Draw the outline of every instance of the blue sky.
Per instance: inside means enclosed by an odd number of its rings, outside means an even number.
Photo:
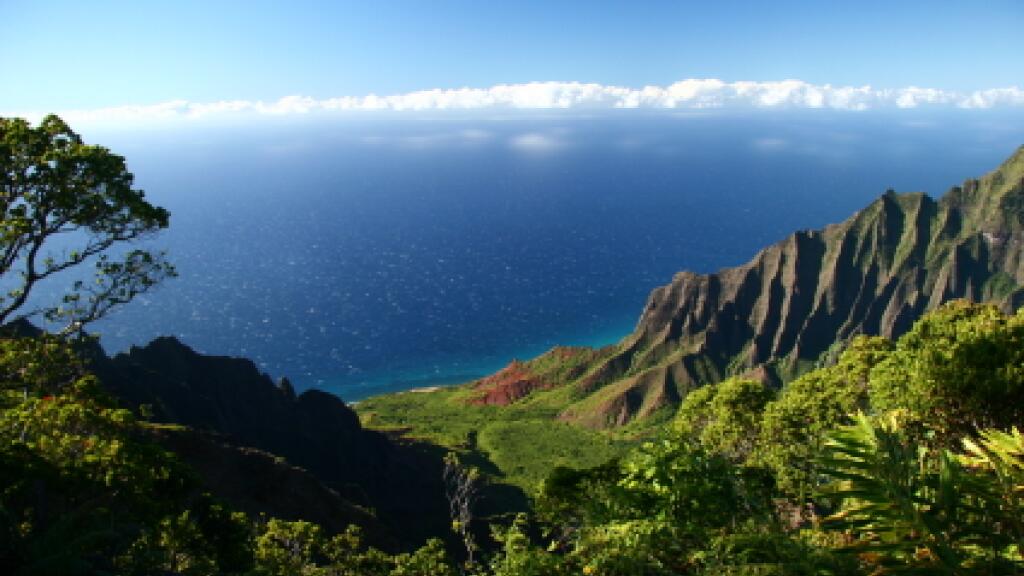
[[[81,109],[182,100],[201,103],[226,100],[271,101],[296,93],[316,99],[539,81],[573,81],[639,88],[648,85],[666,86],[685,78],[762,81],[796,78],[814,85],[871,86],[877,88],[924,87],[961,92],[1024,85],[1020,32],[1024,27],[1024,3],[1019,1],[843,2],[750,1],[665,2],[376,0],[367,2],[257,1],[70,1],[0,0],[0,111]]]

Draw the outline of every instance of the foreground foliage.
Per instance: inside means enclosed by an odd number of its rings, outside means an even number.
[[[328,538],[312,523],[254,519],[233,511],[201,491],[197,477],[173,455],[150,440],[149,425],[119,407],[100,389],[97,379],[85,370],[71,344],[61,339],[45,336],[37,338],[0,338],[0,375],[3,379],[0,408],[0,574],[235,574],[284,575],[301,574],[444,575],[451,564],[440,541],[434,541],[412,554],[389,555],[362,545],[356,529]]]
[[[103,570],[145,574],[158,569],[195,573],[199,567],[226,573],[242,572],[252,565],[244,546],[247,529],[241,518],[195,490],[195,478],[170,454],[144,439],[144,428],[129,411],[118,408],[101,390],[95,377],[84,372],[67,343],[48,337],[36,339],[0,339],[0,373],[4,374],[5,401],[0,416],[0,473],[3,489],[0,501],[0,563],[7,573],[85,574]]]
[[[673,430],[658,442],[646,444],[621,461],[588,470],[557,469],[549,478],[537,503],[537,519],[547,538],[529,547],[521,522],[505,533],[499,566],[558,566],[564,573],[625,574],[1024,574],[1024,509],[1024,438],[1014,426],[1021,422],[1024,314],[1008,316],[989,306],[954,302],[925,317],[897,342],[865,337],[855,339],[833,365],[810,372],[786,386],[777,397],[759,383],[734,379],[700,389],[683,402]]]
[[[0,569],[9,574],[84,574],[421,575],[490,574],[504,576],[579,574],[602,575],[764,574],[1024,574],[1024,436],[1019,432],[1024,315],[1007,316],[988,306],[954,303],[928,316],[897,342],[865,337],[853,341],[833,365],[808,373],[778,392],[752,381],[734,378],[691,394],[663,434],[595,467],[555,467],[535,494],[532,513],[493,523],[491,546],[480,540],[480,519],[474,517],[475,498],[466,497],[453,516],[453,533],[472,554],[453,554],[437,539],[417,550],[393,555],[363,545],[357,528],[333,535],[308,522],[245,517],[203,493],[194,475],[172,455],[149,440],[148,425],[108,399],[65,340],[49,337],[0,339]],[[508,430],[530,431],[532,426],[497,421]],[[459,465],[459,477],[476,478],[479,471]]]
[[[822,494],[840,502],[839,511],[824,520],[825,528],[844,531],[850,541],[842,550],[855,553],[870,571],[942,574],[1005,574],[1024,569],[1019,547],[1024,537],[1020,516],[1024,484],[1024,439],[1016,429],[1009,433],[987,430],[977,442],[965,440],[966,452],[930,451],[913,443],[898,412],[874,420],[859,414],[854,424],[830,434],[822,462],[834,480],[822,488]]]
[[[133,188],[134,176],[126,169],[125,160],[102,146],[88,145],[58,117],[50,114],[34,127],[20,118],[0,118],[0,273],[6,292],[0,295],[0,324],[38,315],[60,326],[63,333],[78,334],[118,305],[125,304],[176,273],[174,267],[160,255],[136,248],[117,258],[109,253],[114,247],[152,234],[168,226],[169,212],[148,202],[143,191]],[[94,266],[95,277],[86,282],[79,275],[60,302],[36,306],[29,296],[43,283],[60,278],[68,279],[66,273],[89,265]]]

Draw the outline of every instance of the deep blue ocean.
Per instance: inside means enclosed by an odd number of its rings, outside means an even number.
[[[760,248],[796,230],[841,221],[889,188],[940,195],[952,185],[990,170],[1024,142],[1024,113],[991,111],[783,112],[632,112],[366,114],[334,117],[268,119],[212,126],[200,123],[172,128],[85,132],[86,141],[104,144],[124,157],[151,200],[172,211],[172,226],[151,244],[167,249],[181,275],[94,326],[109,353],[170,333],[203,353],[250,357],[272,377],[288,376],[298,388],[319,387],[351,401],[382,392],[471,379],[559,344],[607,344],[631,331],[649,291],[684,269],[708,272],[745,262]]]

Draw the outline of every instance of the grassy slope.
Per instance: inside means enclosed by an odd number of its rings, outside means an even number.
[[[635,442],[618,432],[591,431],[557,420],[558,409],[554,406],[564,405],[564,399],[554,399],[567,393],[566,387],[536,393],[521,401],[504,407],[472,405],[465,403],[474,393],[465,385],[423,392],[413,391],[370,398],[359,403],[356,407],[365,427],[401,433],[407,437],[431,442],[459,452],[491,474],[492,479],[519,487],[528,495],[534,494],[540,483],[554,466],[588,467],[597,465],[626,452]]]

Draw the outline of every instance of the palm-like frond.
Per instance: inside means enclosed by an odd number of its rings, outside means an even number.
[[[899,415],[894,413],[873,419],[859,413],[852,424],[829,435],[820,465],[831,480],[820,492],[839,505],[839,511],[825,520],[824,527],[845,532],[850,542],[846,550],[860,554],[861,559],[883,573],[990,574],[1024,568],[1012,545],[1020,542],[1010,524],[1020,521],[1020,480],[1024,478],[1024,439],[1018,434],[989,433],[977,444],[969,443],[966,457],[945,451],[934,453],[914,444],[902,428]],[[1018,492],[1014,502],[1007,502],[1003,494]],[[996,478],[1012,489],[1008,492],[996,485]],[[1000,471],[994,474],[989,472],[996,465]]]
[[[1015,545],[1019,555],[1024,549],[1024,435],[1016,427],[1008,432],[996,430],[983,430],[977,440],[967,439],[963,441],[965,453],[958,457],[961,463],[980,477],[986,479],[991,492],[986,502],[990,513],[998,526]]]

